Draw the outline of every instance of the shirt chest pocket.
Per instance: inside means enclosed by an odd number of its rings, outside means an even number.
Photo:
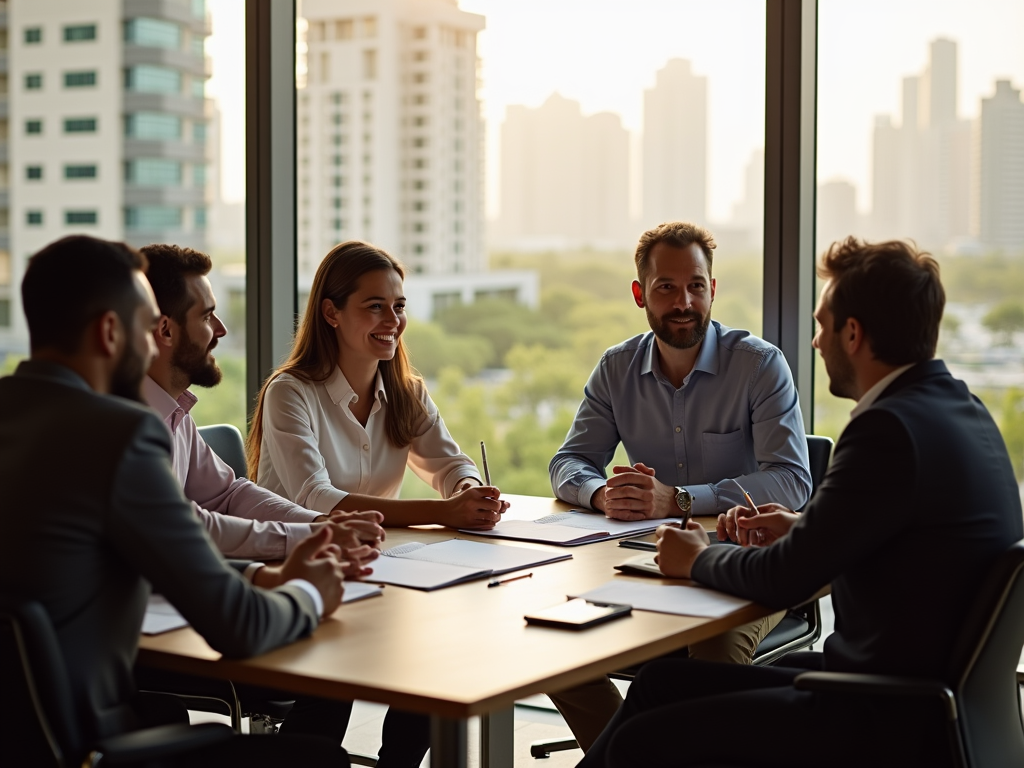
[[[746,447],[742,429],[726,433],[716,433],[706,432],[702,434],[702,447],[704,475],[703,482],[716,483],[727,478],[734,478],[753,470],[753,458],[750,450]]]

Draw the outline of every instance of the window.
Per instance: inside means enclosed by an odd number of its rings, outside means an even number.
[[[427,31],[426,27],[420,26],[418,27],[414,27],[411,32],[412,39],[426,39],[427,35]]]
[[[376,50],[372,49],[363,50],[363,59],[364,79],[373,80],[377,77],[377,63]]]
[[[64,179],[93,179],[97,178],[97,166],[94,164],[85,164],[81,165],[64,165]]]
[[[66,118],[64,121],[64,133],[95,133],[97,129],[97,118]]]
[[[179,94],[182,89],[182,74],[177,70],[171,68],[154,65],[139,65],[125,70],[125,87],[129,90],[148,93]]]
[[[65,225],[93,225],[98,223],[98,213],[94,210],[70,210],[65,212]]]
[[[428,80],[428,73],[422,72],[414,73],[412,79],[415,84],[425,84]]]
[[[34,73],[30,74],[26,74],[24,80],[24,86],[26,90],[37,90],[42,88],[43,82],[43,76],[39,73]]]
[[[182,163],[176,160],[151,158],[130,161],[126,163],[126,181],[142,186],[177,186],[181,184],[182,178]]]
[[[42,27],[30,27],[24,29],[24,44],[37,44],[42,42]]]
[[[205,57],[205,39],[201,36],[193,36],[191,43],[192,52],[195,57]]]
[[[25,133],[30,135],[33,134],[42,134],[42,120],[26,120],[25,125]]]
[[[63,35],[65,42],[78,42],[95,40],[97,36],[97,29],[95,24],[90,24],[86,25],[64,26]]]
[[[193,142],[197,144],[204,144],[207,137],[207,124],[203,122],[197,122],[193,124]]]
[[[335,38],[338,40],[344,40],[351,39],[354,34],[354,22],[350,19],[344,19],[335,21]]]
[[[174,22],[148,18],[136,18],[125,22],[125,41],[136,45],[177,50],[182,48],[182,27]],[[198,38],[202,45],[202,37]]]
[[[141,112],[126,115],[126,135],[131,138],[157,140],[176,140],[181,138],[182,130],[182,119],[174,115],[160,113]]]
[[[31,210],[26,212],[26,224],[32,226],[43,225],[43,212],[38,210]]]
[[[26,180],[41,180],[43,177],[43,166],[26,166]]]
[[[424,50],[414,52],[413,57],[412,57],[415,62],[421,62],[429,60],[429,52]]]
[[[206,5],[205,0],[192,0],[191,5],[192,16],[195,18],[200,19],[204,18],[206,14]]]
[[[204,230],[207,225],[207,210],[205,206],[200,206],[195,209],[193,218],[195,230]]]
[[[364,17],[362,20],[362,36],[365,38],[374,38],[377,34],[377,21],[376,17]]]
[[[191,83],[192,97],[201,99],[205,97],[205,78],[193,76]]]
[[[156,229],[180,229],[182,224],[182,209],[178,207],[166,206],[133,206],[125,209],[125,224],[127,229],[133,230]]]
[[[82,71],[78,72],[66,72],[64,75],[64,85],[69,88],[78,87],[87,87],[96,85],[97,77],[95,71]]]
[[[207,182],[207,177],[208,177],[206,164],[198,163],[193,166],[193,186],[200,188],[205,186]]]

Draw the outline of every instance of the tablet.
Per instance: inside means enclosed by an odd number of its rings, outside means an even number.
[[[625,616],[631,615],[632,607],[628,605],[614,604],[592,603],[581,598],[575,598],[555,606],[524,616],[526,624],[574,630],[581,630]]]

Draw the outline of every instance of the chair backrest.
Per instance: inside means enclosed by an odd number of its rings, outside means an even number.
[[[811,435],[806,436],[812,485],[811,496],[818,487],[828,468],[833,447],[833,441],[830,437]]]
[[[84,751],[75,715],[63,657],[51,622],[44,608],[37,602],[13,600],[0,596],[0,747],[6,755],[16,756],[13,764],[63,767],[77,765]]]
[[[1024,642],[1024,541],[1015,544],[995,561],[962,630],[956,650],[952,657],[951,681],[957,695],[961,735],[971,768],[995,768],[1001,766],[1024,765],[1024,724],[1021,719],[1020,698],[1016,672]]]
[[[244,441],[241,433],[236,427],[230,424],[218,424],[198,428],[199,433],[212,450],[226,463],[232,468],[238,477],[247,477],[247,471]]]

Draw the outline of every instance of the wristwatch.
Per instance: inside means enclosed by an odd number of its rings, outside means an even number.
[[[691,510],[692,500],[692,496],[686,488],[678,485],[675,489],[675,500],[678,507],[685,516],[688,516]]]

